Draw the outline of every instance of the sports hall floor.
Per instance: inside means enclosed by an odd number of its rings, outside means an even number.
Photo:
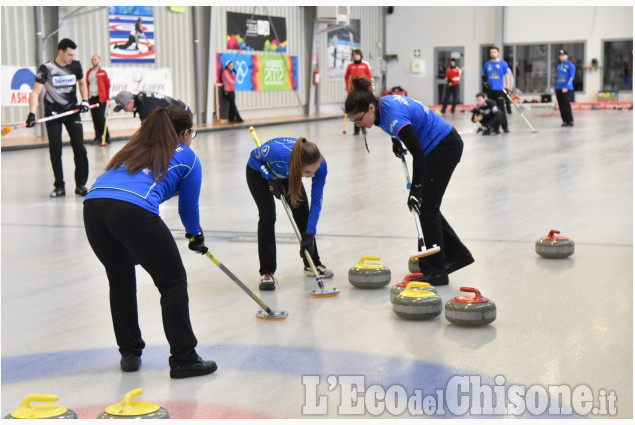
[[[510,117],[510,134],[485,137],[475,134],[467,112],[443,116],[464,134],[465,152],[446,193],[442,211],[473,253],[475,263],[451,275],[449,286],[437,288],[444,303],[458,295],[460,286],[474,286],[497,304],[497,321],[482,328],[462,328],[448,323],[443,314],[428,321],[404,321],[393,314],[388,290],[408,273],[408,256],[416,247],[416,229],[406,205],[405,181],[400,161],[392,155],[390,139],[378,128],[368,130],[369,155],[360,136],[342,133],[342,119],[256,127],[261,142],[279,136],[305,136],[319,145],[329,169],[317,239],[322,260],[336,275],[324,284],[342,291],[336,298],[310,299],[309,292],[317,287],[314,279],[303,276],[299,245],[282,207],[278,205],[278,289],[274,292],[258,292],[257,211],[245,181],[245,163],[254,143],[247,128],[200,133],[193,143],[205,170],[200,204],[202,224],[210,251],[273,309],[289,311],[286,321],[256,320],[259,306],[207,258],[188,251],[175,199],[164,203],[160,212],[177,239],[188,274],[191,317],[202,357],[218,362],[219,371],[209,376],[174,381],[168,377],[168,349],[161,323],[158,292],[144,269],[138,269],[138,294],[141,328],[147,345],[139,373],[121,373],[109,314],[107,276],[86,240],[82,220],[82,198],[74,195],[72,151],[64,147],[64,168],[69,196],[51,200],[52,176],[47,148],[2,152],[1,415],[8,415],[28,393],[57,394],[59,403],[76,411],[80,418],[92,418],[136,387],[144,390],[139,398],[165,406],[173,418],[299,418],[303,419],[414,418],[428,417],[430,406],[407,406],[407,400],[445,395],[445,405],[432,411],[432,418],[633,417],[633,116],[630,110],[574,111],[576,127],[562,128],[558,113],[525,113],[539,133],[532,135],[516,110]],[[348,284],[348,270],[366,255],[378,256],[392,272],[392,282],[382,289],[362,290]],[[575,242],[575,253],[567,259],[545,259],[535,254],[534,243],[554,228]],[[88,146],[92,184],[107,161],[124,143],[115,141],[108,147]],[[488,390],[509,409],[480,416],[478,399],[488,400]],[[576,399],[563,398],[560,406],[545,407],[552,397],[551,386],[570,389]]]

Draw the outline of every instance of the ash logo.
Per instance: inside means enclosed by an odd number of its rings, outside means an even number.
[[[394,127],[398,122],[399,121],[395,120],[390,124],[389,129],[391,134],[394,130]]]

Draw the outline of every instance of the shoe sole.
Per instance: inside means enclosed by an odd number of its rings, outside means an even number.
[[[268,291],[275,290],[275,284],[273,283],[263,283],[259,284],[259,289],[262,290]]]
[[[182,379],[191,377],[202,376],[210,374],[217,370],[217,365],[214,363],[212,367],[209,369],[197,371],[170,371],[170,377],[174,379]]]

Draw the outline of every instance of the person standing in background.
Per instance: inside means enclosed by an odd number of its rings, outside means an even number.
[[[490,60],[485,63],[483,67],[482,76],[483,82],[489,98],[495,101],[500,111],[503,112],[501,125],[504,133],[509,133],[507,118],[505,113],[506,107],[504,90],[512,92],[510,70],[507,62],[499,58],[499,47],[493,46],[489,49],[490,56]]]
[[[225,69],[222,71],[221,78],[223,85],[223,95],[229,104],[229,117],[228,115],[229,122],[235,122],[240,123],[244,122],[239,113],[235,103],[235,83],[237,79],[233,61],[229,61],[226,65]]]
[[[44,103],[45,107],[45,118],[79,108],[81,113],[88,112],[89,108],[87,87],[82,68],[81,63],[75,60],[77,46],[72,40],[65,38],[58,43],[57,55],[55,59],[41,65],[38,70],[29,100],[29,112],[26,122],[28,127],[34,126],[36,118],[35,112],[39,103],[40,92],[45,89]],[[61,119],[47,121],[46,126],[49,142],[50,158],[54,174],[54,190],[50,193],[49,197],[58,197],[65,196],[65,185],[63,176],[62,157],[62,125],[67,129],[74,155],[76,188],[74,193],[81,196],[87,195],[86,183],[88,178],[89,167],[87,153],[84,143],[82,120],[79,113],[70,115]],[[77,85],[81,96],[82,102],[78,105],[77,92]]]
[[[101,60],[99,55],[95,54],[91,59],[92,68],[87,71],[86,76],[89,100],[89,104],[99,104],[98,108],[93,108],[91,112],[95,134],[94,143],[101,145],[107,145],[110,143],[110,135],[108,130],[105,126],[105,115],[110,97],[110,87],[111,87],[109,75],[105,69],[101,68]],[[106,130],[106,135],[104,143],[102,144],[103,134]]]
[[[456,61],[453,57],[449,61],[449,66],[445,72],[445,76],[447,83],[443,104],[441,111],[441,113],[445,113],[447,106],[449,102],[450,96],[452,96],[452,113],[455,113],[455,109],[458,98],[459,92],[459,86],[461,75],[461,69],[456,66]]]
[[[574,126],[570,103],[570,96],[573,91],[573,81],[575,77],[576,69],[575,65],[569,60],[566,50],[559,50],[559,57],[560,63],[557,67],[556,85],[555,89],[558,105],[563,123],[560,125],[564,127],[569,126]]]
[[[371,82],[373,81],[372,74],[370,66],[367,62],[363,61],[363,57],[361,49],[356,49],[352,51],[353,58],[353,62],[348,65],[345,75],[345,84],[346,92],[349,93],[352,87],[351,83],[351,79],[359,75],[364,75],[368,77]],[[354,130],[354,135],[358,135],[360,131],[360,127],[355,125]],[[362,128],[362,133],[366,135],[366,128]]]

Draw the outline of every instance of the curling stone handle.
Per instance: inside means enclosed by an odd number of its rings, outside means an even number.
[[[374,256],[363,256],[359,261],[357,264],[357,266],[361,266],[363,265],[365,261],[369,260],[370,261],[379,261],[380,259],[380,257]]]
[[[411,282],[407,284],[406,289],[407,290],[417,288],[429,289],[431,285],[429,283],[425,282]]]
[[[128,405],[129,404],[131,399],[137,397],[143,393],[143,392],[142,388],[138,388],[133,390],[126,393],[122,401],[123,406],[124,405]]]
[[[482,296],[479,290],[475,288],[471,287],[460,287],[460,291],[465,292],[469,292],[474,293],[474,301],[477,302],[481,302],[488,301],[488,299]]]
[[[414,278],[418,278],[423,277],[423,273],[412,273],[407,275],[406,275],[404,279],[404,281],[407,285],[410,281],[410,279]]]
[[[20,408],[29,409],[33,409],[30,405],[31,402],[54,402],[58,401],[58,396],[50,394],[31,394],[26,396],[20,404]]]
[[[548,235],[548,238],[552,239],[554,238],[554,234],[560,234],[560,232],[559,230],[551,229]]]

